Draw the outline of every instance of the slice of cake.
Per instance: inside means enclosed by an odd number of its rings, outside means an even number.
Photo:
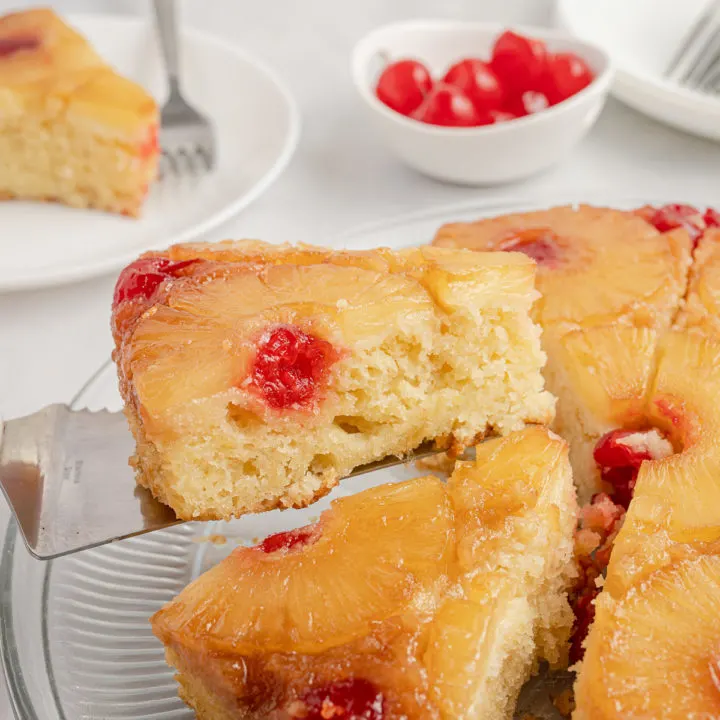
[[[439,247],[467,248],[479,251],[505,251],[524,252],[538,263],[538,288],[542,295],[535,308],[535,317],[544,328],[552,327],[559,331],[616,323],[661,329],[669,327],[685,293],[692,244],[686,229],[679,228],[663,233],[635,213],[583,205],[578,207],[558,207],[543,211],[513,214],[467,223],[451,223],[440,228],[432,244]]]
[[[526,422],[546,423],[552,416],[553,398],[543,390],[539,330],[528,317],[535,296],[533,262],[520,254],[487,254],[428,248],[401,252],[335,253],[317,248],[279,248],[251,243],[235,245],[233,260],[187,259],[187,248],[144,257],[123,271],[116,287],[114,312],[115,356],[129,424],[137,441],[137,480],[184,519],[224,518],[278,507],[305,506],[324,494],[357,466],[391,455],[403,455],[427,440],[436,439],[442,447],[463,448],[489,433],[506,433],[523,427]]]
[[[150,184],[156,177],[158,158],[158,113],[156,103],[140,86],[120,76],[98,56],[85,39],[47,8],[13,13],[0,19],[0,198],[57,201],[78,208],[92,208],[134,216],[138,215]]]
[[[196,712],[199,720],[221,720],[261,718],[324,720],[329,718],[483,720],[512,718],[518,692],[539,658],[563,664],[571,617],[565,594],[572,570],[572,535],[576,509],[566,445],[545,429],[533,428],[479,445],[476,463],[460,463],[447,485],[432,477],[377,487],[334,502],[315,525],[269,537],[256,547],[238,549],[217,566],[201,576],[152,618],[153,630],[165,645],[168,662],[177,669],[181,696]]]

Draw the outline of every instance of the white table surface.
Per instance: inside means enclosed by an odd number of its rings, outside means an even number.
[[[357,224],[423,208],[471,200],[480,202],[504,199],[561,201],[579,196],[652,197],[687,200],[720,197],[720,146],[670,130],[611,100],[591,134],[569,159],[545,175],[522,184],[483,190],[445,186],[415,174],[387,155],[363,120],[348,71],[348,56],[354,41],[373,26],[396,19],[424,16],[491,19],[509,22],[544,23],[551,21],[551,0],[363,0],[320,0],[257,2],[246,0],[190,0],[182,5],[184,22],[234,40],[267,61],[283,76],[299,102],[304,127],[297,153],[284,175],[259,201],[208,238],[253,237],[277,241],[304,241],[332,244],[333,236]],[[29,413],[50,402],[67,401],[110,353],[109,312],[114,277],[105,276],[70,287],[0,296],[0,416],[9,417]],[[54,4],[62,11],[147,12],[149,3],[132,0],[70,0]],[[11,718],[4,683],[0,677],[0,719]],[[0,499],[0,533],[4,533],[8,510]],[[0,11],[27,4],[0,0]]]

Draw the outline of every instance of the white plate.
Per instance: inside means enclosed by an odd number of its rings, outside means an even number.
[[[214,120],[218,134],[219,164],[215,173],[198,180],[167,180],[153,187],[140,220],[44,203],[10,202],[0,203],[0,291],[5,291],[61,284],[116,270],[143,251],[193,239],[231,217],[259,196],[283,171],[293,154],[299,135],[299,114],[290,93],[267,67],[231,44],[191,30],[182,34],[184,85],[190,98]],[[149,19],[80,15],[68,19],[117,70],[144,85],[161,103],[166,93],[161,62],[151,23]]]
[[[666,80],[663,75],[686,34],[707,3],[707,0],[581,0],[558,0],[557,9],[559,23],[583,39],[599,44],[608,52],[615,63],[617,71],[612,91],[619,99],[641,112],[660,121],[688,132],[720,141],[720,98],[702,94]]]

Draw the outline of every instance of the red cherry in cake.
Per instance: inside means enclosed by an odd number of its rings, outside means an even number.
[[[602,481],[612,488],[611,495],[615,502],[627,510],[633,497],[639,471],[638,467],[626,466],[625,467],[603,468],[601,472]]]
[[[712,208],[707,208],[707,209],[703,217],[705,224],[707,228],[720,228],[720,212]]]
[[[290,531],[280,532],[269,536],[257,546],[262,551],[268,554],[283,550],[288,550],[310,544],[316,539],[318,534],[315,526],[307,526]]]
[[[498,246],[500,250],[508,252],[522,252],[536,261],[539,265],[552,268],[558,266],[560,259],[560,248],[556,241],[557,237],[553,231],[547,228],[534,228],[513,233]]]
[[[595,588],[587,588],[579,597],[574,606],[574,610],[576,618],[571,637],[571,644],[569,658],[571,665],[583,659],[584,651],[582,645],[595,618],[595,607],[594,602],[600,591]]]
[[[632,498],[640,467],[644,461],[655,460],[670,454],[669,444],[656,430],[638,431],[616,429],[605,434],[597,443],[593,453],[594,460],[600,469],[602,480],[613,488],[612,495],[614,501],[627,509]],[[662,448],[654,452],[648,439],[651,433],[656,435],[658,440],[668,445],[667,451]],[[634,441],[626,441],[632,436]]]
[[[695,245],[706,228],[706,222],[701,212],[693,206],[682,204],[668,204],[648,213],[645,217],[659,232],[666,232],[678,228],[685,228]]]
[[[330,343],[323,339],[305,332],[294,326],[278,326],[266,333],[259,342],[252,370],[252,383],[269,406],[276,409],[284,409],[308,405],[316,396],[318,387],[326,377],[330,366],[337,358],[337,354]]]
[[[122,302],[139,297],[149,299],[164,280],[168,278],[175,278],[179,277],[183,269],[201,261],[196,259],[177,262],[173,262],[166,258],[156,257],[140,258],[125,268],[121,273],[115,286],[113,302],[114,307]]]
[[[309,691],[302,699],[302,715],[298,716],[306,720],[384,720],[384,701],[382,693],[369,681],[361,678],[351,678],[338,681],[327,686]]]
[[[621,441],[637,433],[635,431],[618,429],[609,432],[602,436],[596,445],[593,455],[595,462],[602,468],[634,467],[639,468],[643,461],[653,459],[649,449],[633,447]]]
[[[20,51],[34,50],[40,47],[40,39],[34,35],[17,35],[8,37],[0,38],[0,58],[10,56]]]

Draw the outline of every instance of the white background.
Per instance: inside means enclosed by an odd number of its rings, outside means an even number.
[[[189,0],[181,5],[184,22],[235,41],[273,66],[294,93],[301,109],[303,125],[298,151],[285,174],[258,202],[207,239],[250,237],[279,241],[301,241],[332,244],[333,236],[357,224],[423,208],[475,199],[479,202],[497,199],[561,201],[581,195],[591,202],[594,195],[681,199],[717,197],[720,206],[720,146],[667,129],[611,100],[592,133],[568,160],[547,174],[523,184],[483,190],[445,186],[408,171],[385,152],[363,120],[348,69],[348,56],[355,41],[368,30],[387,21],[412,17],[455,17],[545,24],[552,21],[550,0],[278,0]],[[114,278],[108,276],[65,288],[0,296],[0,416],[9,417],[29,413],[50,402],[67,401],[110,353],[109,310]],[[70,0],[53,4],[63,12],[93,11],[148,13],[149,2],[130,0]],[[0,678],[0,720],[11,717]],[[30,4],[0,1],[1,11]],[[0,506],[0,533],[8,511]]]

